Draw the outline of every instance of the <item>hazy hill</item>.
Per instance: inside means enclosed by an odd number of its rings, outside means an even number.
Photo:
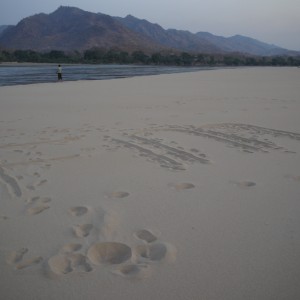
[[[204,32],[199,32],[195,34],[200,37],[209,41],[218,47],[220,47],[223,51],[230,52],[236,52],[245,53],[262,56],[280,55],[289,54],[291,55],[296,53],[296,51],[292,51],[285,49],[279,47],[275,45],[265,43],[255,39],[240,35],[236,35],[231,37],[226,38],[221,36],[217,36],[210,33]]]
[[[228,38],[220,36],[217,36],[207,32],[200,32],[193,34],[187,31],[172,29],[165,30],[159,25],[151,23],[146,20],[142,20],[129,15],[124,18],[117,17],[116,19],[129,28],[134,31],[150,38],[154,41],[162,44],[165,46],[187,51],[212,53],[231,52],[235,52],[245,53],[253,55],[265,56],[276,55],[292,55],[299,54],[299,52],[287,50],[274,45],[268,44],[255,39],[240,35],[236,35]]]
[[[8,26],[6,25],[0,25],[0,37],[3,32]]]
[[[124,18],[118,17],[113,17],[100,13],[92,13],[73,7],[67,7],[61,6],[57,10],[50,14],[41,13],[36,15],[25,18],[19,22],[16,26],[0,26],[0,47],[10,49],[28,49],[40,51],[58,50],[69,51],[78,50],[80,51],[92,48],[117,49],[130,52],[137,50],[141,50],[147,53],[151,53],[164,50],[169,51],[182,51],[198,53],[223,53],[234,52],[247,53],[253,55],[299,55],[299,52],[291,51],[247,37],[239,35],[227,38],[215,35],[205,32],[199,32],[195,34],[187,31],[172,29],[164,29],[159,24],[154,24],[146,20],[142,20],[130,15]]]
[[[61,7],[50,14],[41,13],[21,20],[17,25],[5,30],[0,38],[0,45],[8,48],[17,49],[29,49],[41,51],[49,50],[53,49],[66,51],[71,50],[83,50],[95,47],[103,48],[107,49],[115,47],[130,51],[142,49],[141,50],[153,51],[160,50],[161,46],[141,35],[129,29],[110,16],[102,14],[90,13],[74,7]]]
[[[196,35],[191,33],[187,31],[172,29],[164,30],[160,25],[151,23],[146,20],[141,20],[133,16],[129,15],[125,18],[115,17],[115,18],[130,29],[147,37],[152,39],[153,41],[170,48],[187,51],[213,53],[222,52],[222,49],[211,42],[201,38]]]

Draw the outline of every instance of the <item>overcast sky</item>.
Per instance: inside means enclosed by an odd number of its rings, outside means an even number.
[[[0,0],[0,25],[15,25],[23,18],[42,12],[47,14],[52,12],[60,6],[74,6],[92,12],[99,12],[113,16],[117,16],[124,17],[129,14],[141,19],[145,19],[153,23],[157,23],[166,29],[173,28],[177,29],[188,30],[194,33],[201,31],[206,31],[217,35],[221,35],[226,37],[238,34],[244,35],[289,49],[300,50],[300,0],[183,0],[83,0],[50,0],[46,1],[42,0]]]

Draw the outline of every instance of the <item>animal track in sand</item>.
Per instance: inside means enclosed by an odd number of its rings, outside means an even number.
[[[116,242],[100,242],[102,243],[97,243],[91,246],[87,252],[87,256],[92,263],[96,265],[107,264],[120,264],[126,261],[131,258],[132,254],[131,248],[125,244]]]
[[[134,234],[137,238],[146,242],[149,243],[153,242],[157,240],[157,237],[151,232],[147,230],[143,229],[141,230],[139,230]]]
[[[75,236],[79,238],[81,238],[89,236],[90,233],[93,228],[93,225],[91,224],[78,224],[80,225],[75,225],[73,228]]]
[[[80,216],[84,215],[88,212],[88,208],[83,206],[79,206],[75,207],[72,207],[69,209],[69,213],[73,216]]]

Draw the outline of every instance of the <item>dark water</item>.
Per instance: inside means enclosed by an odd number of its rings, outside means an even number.
[[[117,65],[62,65],[63,69],[63,81],[90,80],[97,80],[121,78],[129,77],[161,74],[165,74],[197,71],[210,69],[211,68],[189,67],[178,67],[156,66]],[[0,65],[0,86],[6,86],[39,83],[52,82],[57,82],[57,65]]]

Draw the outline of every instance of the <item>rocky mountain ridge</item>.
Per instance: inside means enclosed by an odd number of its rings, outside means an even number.
[[[85,11],[75,7],[71,7],[61,6],[55,11],[49,14],[41,13],[23,19],[16,26],[0,26],[0,47],[3,49],[11,49],[43,51],[57,50],[68,51],[82,51],[93,48],[112,49],[118,49],[122,51],[132,52],[139,50],[149,53],[164,51],[183,51],[193,53],[231,53],[231,52],[262,56],[281,55],[299,55],[299,52],[287,50],[277,46],[268,44],[248,37],[238,35],[227,38],[215,35],[205,32],[192,33],[188,31],[173,29],[164,29],[160,25],[152,23],[146,20],[142,20],[130,15],[124,18],[111,16],[100,13],[94,13]]]

